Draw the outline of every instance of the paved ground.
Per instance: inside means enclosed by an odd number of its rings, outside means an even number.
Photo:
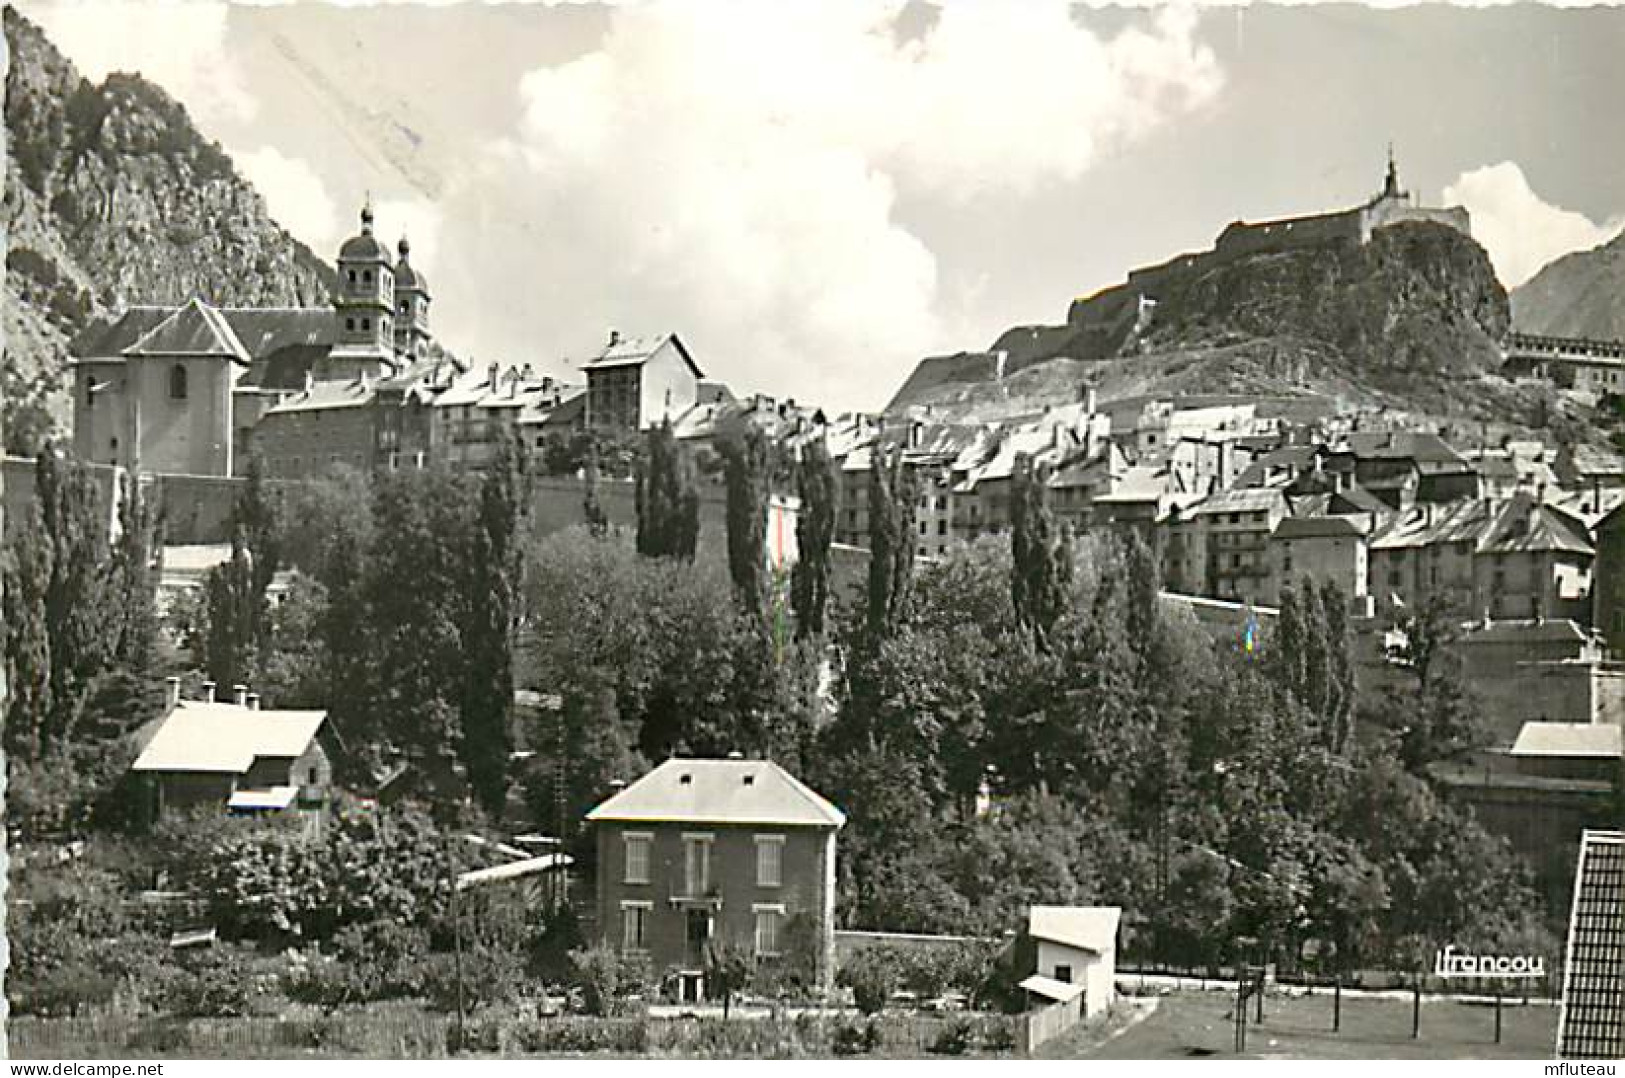
[[[1558,1011],[1547,1004],[1504,1004],[1502,1043],[1495,1043],[1493,1004],[1423,998],[1420,1039],[1411,1039],[1412,1009],[1410,1000],[1344,993],[1341,1032],[1331,1032],[1333,1004],[1330,994],[1266,998],[1264,1025],[1249,1024],[1245,1058],[1332,1059],[1435,1059],[1464,1058],[1547,1059],[1552,1058]],[[1234,1058],[1233,996],[1225,993],[1192,991],[1168,994],[1143,1018],[1102,1029],[1079,1029],[1045,1047],[1041,1054],[1053,1058],[1151,1059]]]

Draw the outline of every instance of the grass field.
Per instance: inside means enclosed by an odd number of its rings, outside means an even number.
[[[1333,1000],[1330,993],[1307,996],[1272,996],[1266,1000],[1264,1024],[1252,1025],[1250,1012],[1245,1059],[1552,1059],[1554,1051],[1558,1008],[1547,1004],[1522,1005],[1513,1000],[1502,1005],[1502,1042],[1495,1044],[1495,1017],[1493,1004],[1423,999],[1420,1038],[1412,1039],[1412,1002],[1408,999],[1343,996],[1341,1031],[1332,1033]],[[1177,992],[1161,998],[1154,1012],[1107,1040],[1099,1030],[1080,1029],[1042,1047],[1039,1054],[1051,1058],[1156,1059],[1234,1058],[1233,995],[1220,992]]]

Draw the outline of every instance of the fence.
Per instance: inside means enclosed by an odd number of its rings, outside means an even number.
[[[1084,995],[1080,994],[1069,1000],[1056,1002],[1021,1016],[1022,1032],[1021,1043],[1025,1053],[1031,1055],[1042,1045],[1076,1026],[1079,1022],[1083,1013]]]
[[[544,1018],[507,1012],[471,1016],[464,1031],[467,1052],[490,1056],[547,1055],[676,1058],[825,1058],[847,1054],[913,1058],[936,1054],[1009,1056],[1020,1046],[1020,1017],[986,1014],[955,1017],[884,1015],[872,1020],[807,1013],[770,1019],[652,1019],[643,1015],[605,1018],[574,1016]],[[22,1059],[120,1058],[445,1058],[456,1044],[456,1020],[451,1015],[393,1008],[282,1018],[258,1017],[182,1020],[104,1015],[56,1019],[14,1018],[8,1027],[11,1056]],[[873,1028],[873,1041],[862,1035]]]

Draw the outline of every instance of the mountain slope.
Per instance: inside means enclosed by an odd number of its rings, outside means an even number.
[[[1006,332],[992,348],[1005,353],[1002,381],[993,374],[997,362],[925,360],[893,402],[893,409],[927,404],[968,411],[1007,403],[1014,393],[1033,407],[1077,399],[1083,385],[1095,386],[1102,400],[1145,393],[1325,396],[1348,405],[1404,409],[1441,417],[1520,422],[1540,412],[1539,395],[1514,387],[1496,374],[1502,358],[1497,344],[1509,328],[1509,304],[1484,250],[1468,236],[1440,224],[1406,222],[1377,230],[1368,244],[1330,242],[1228,256],[1190,255],[1130,276],[1132,281],[1075,303],[1064,326],[1022,327]]]
[[[113,74],[98,86],[84,80],[36,27],[7,6],[3,22],[12,58],[6,86],[5,119],[10,144],[5,209],[10,245],[7,258],[5,318],[8,346],[2,381],[7,448],[27,452],[50,421],[65,431],[67,342],[94,317],[134,303],[180,303],[196,294],[214,303],[240,305],[326,305],[333,271],[271,220],[260,197],[236,171],[226,153],[197,133],[183,107],[137,75]]]
[[[1513,292],[1511,298],[1514,323],[1520,331],[1543,334],[1625,340],[1625,231],[1610,241],[1592,250],[1568,254],[1543,267],[1534,277]]]

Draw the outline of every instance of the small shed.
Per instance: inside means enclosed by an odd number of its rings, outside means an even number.
[[[1083,907],[1035,906],[1030,908],[1027,932],[1036,945],[1036,975],[1022,982],[1022,987],[1056,1002],[1064,1001],[1070,986],[1077,986],[1084,996],[1082,1008],[1084,1018],[1102,1014],[1109,1007],[1115,993],[1115,964],[1116,944],[1121,915],[1121,907]]]

